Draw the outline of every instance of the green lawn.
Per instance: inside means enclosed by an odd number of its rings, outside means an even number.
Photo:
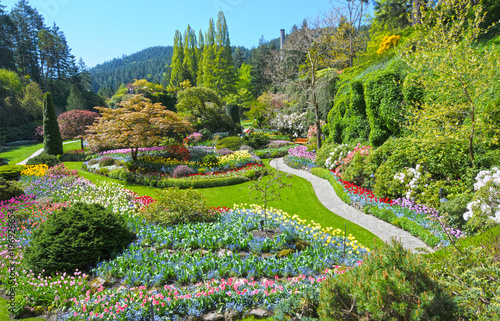
[[[269,206],[282,210],[292,215],[297,214],[300,218],[316,222],[325,227],[329,226],[342,229],[347,228],[347,234],[351,234],[362,244],[372,248],[375,240],[382,242],[380,239],[370,232],[347,220],[331,212],[320,203],[313,190],[311,183],[306,180],[296,176],[285,179],[286,183],[292,183],[292,188],[283,189],[281,200],[277,201],[271,202]],[[234,204],[259,204],[249,194],[249,187],[253,182],[247,182],[242,184],[215,188],[197,189],[205,194],[209,205],[216,207],[220,206],[233,207]],[[117,182],[129,189],[141,195],[147,195],[154,197],[158,189],[153,187],[130,184],[122,181],[91,173],[80,170],[82,162],[65,162],[66,167],[79,170],[80,175],[94,182],[100,180]]]
[[[43,148],[43,143],[39,143],[39,144],[16,146],[11,147],[8,151],[0,153],[0,158],[6,158],[9,164],[16,164],[22,161],[30,156],[38,150]],[[67,152],[71,150],[80,150],[80,141],[76,142],[72,142],[68,144],[64,144],[63,147],[64,151]]]
[[[8,301],[1,297],[0,298],[0,320],[14,320],[9,318],[8,307]],[[21,320],[25,321],[44,321],[47,319],[41,318],[28,318],[24,319]]]

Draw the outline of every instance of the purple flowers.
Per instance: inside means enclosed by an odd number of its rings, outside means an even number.
[[[289,155],[291,156],[308,159],[309,160],[312,162],[314,162],[316,157],[316,153],[307,151],[307,147],[303,146],[297,146],[299,147],[292,148],[288,150]]]

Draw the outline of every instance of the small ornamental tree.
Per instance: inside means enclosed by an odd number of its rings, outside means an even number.
[[[55,111],[52,98],[49,92],[47,92],[44,97],[43,112],[43,126],[44,148],[45,153],[52,155],[59,155],[63,154],[63,148],[61,134],[59,128]]]
[[[174,133],[185,133],[192,132],[191,127],[189,123],[181,120],[175,112],[170,111],[164,106],[159,103],[152,104],[150,100],[140,95],[136,95],[118,104],[119,108],[113,109],[102,107],[95,107],[103,115],[98,117],[95,122],[87,131],[86,139],[91,147],[125,147],[131,149],[132,160],[136,161],[139,147],[150,147],[155,145],[163,138]]]
[[[85,134],[85,130],[94,123],[95,119],[100,115],[98,113],[86,110],[70,110],[72,111],[65,112],[59,115],[58,119],[61,135],[63,139],[70,139],[81,138],[81,149],[84,150],[83,142],[83,138]]]

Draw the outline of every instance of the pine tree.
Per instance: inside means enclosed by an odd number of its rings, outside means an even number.
[[[209,27],[206,33],[205,40],[205,45],[203,50],[202,61],[202,82],[197,84],[198,86],[202,85],[211,88],[215,88],[216,81],[215,70],[215,62],[217,51],[215,40],[214,20],[211,18],[209,21]]]
[[[216,85],[215,89],[217,90],[219,95],[224,96],[228,94],[236,92],[235,82],[236,80],[236,74],[233,62],[228,29],[225,17],[221,10],[218,14],[216,37],[215,36],[217,49],[215,66],[216,74]]]
[[[197,68],[198,72],[197,77],[197,84],[201,84],[203,81],[203,71],[202,66],[203,54],[204,46],[205,46],[203,34],[202,30],[200,28],[198,39],[198,46],[196,50],[196,54],[198,66]]]
[[[15,27],[14,23],[8,15],[4,11],[5,6],[0,4],[0,68],[3,69],[15,70],[15,64],[12,58],[14,55],[14,39]]]
[[[47,92],[44,97],[43,122],[44,152],[50,155],[63,155],[63,147],[62,140],[52,99],[50,92]]]
[[[178,87],[181,82],[185,80],[184,75],[183,65],[184,57],[184,48],[182,40],[182,36],[179,30],[176,30],[174,40],[174,46],[172,60],[171,65],[170,86],[174,87]]]

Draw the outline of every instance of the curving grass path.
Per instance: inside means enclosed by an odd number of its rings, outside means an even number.
[[[0,158],[6,158],[9,164],[16,164],[26,159],[38,150],[43,149],[43,143],[38,144],[18,146],[12,146],[8,151],[0,153]],[[65,144],[63,146],[64,151],[67,152],[73,150],[79,150],[81,146],[80,141],[73,141],[65,141]]]

